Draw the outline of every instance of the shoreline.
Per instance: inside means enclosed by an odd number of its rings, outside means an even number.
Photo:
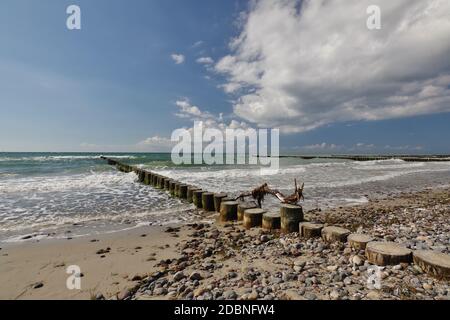
[[[365,287],[364,271],[367,267],[367,263],[361,253],[350,252],[346,246],[341,244],[324,244],[320,238],[305,240],[294,234],[280,237],[255,229],[246,232],[238,222],[222,225],[197,222],[192,224],[158,227],[154,226],[142,227],[108,234],[63,240],[56,239],[7,245],[0,250],[0,299],[91,299],[103,297],[107,299],[222,299],[407,299],[450,299],[449,281],[436,279],[424,273],[420,273],[414,265],[385,267],[387,290],[370,290]],[[347,227],[353,232],[362,227],[365,233],[387,241],[410,242],[412,248],[428,248],[449,254],[450,244],[450,227],[448,223],[450,208],[450,188],[438,188],[414,193],[405,193],[392,198],[370,200],[367,204],[323,210],[311,210],[305,213],[306,220]],[[81,269],[81,290],[67,290],[66,285],[68,265],[79,265]],[[396,286],[412,280],[413,285],[404,287],[395,295]],[[201,217],[212,222],[215,215],[199,213]],[[174,276],[179,271],[183,271],[183,279],[174,282]],[[360,258],[362,264],[356,267],[352,263]]]

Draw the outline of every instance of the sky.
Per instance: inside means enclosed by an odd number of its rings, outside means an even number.
[[[170,151],[173,145],[169,138],[176,128],[192,128],[194,121],[203,121],[208,128],[277,128],[281,130],[280,145],[283,153],[403,153],[450,153],[450,2],[446,0],[313,0],[248,1],[200,0],[70,0],[1,0],[0,5],[0,151],[92,151],[147,152]],[[81,30],[68,30],[66,8],[76,4],[81,9]],[[381,15],[380,28],[371,30],[367,27],[368,5],[378,5]]]

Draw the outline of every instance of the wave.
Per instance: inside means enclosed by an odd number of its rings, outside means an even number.
[[[112,186],[116,186],[120,184],[127,184],[132,183],[136,180],[136,176],[134,173],[124,174],[117,172],[92,172],[85,174],[58,176],[51,176],[24,177],[2,181],[0,181],[0,192],[5,193],[50,192],[57,192],[73,190],[87,190],[97,188],[103,188],[106,190]]]
[[[0,162],[7,162],[28,161],[35,161],[39,162],[48,161],[74,160],[99,160],[101,157],[101,155],[60,155],[56,156],[35,156],[13,157],[0,157]],[[137,159],[137,156],[131,155],[105,155],[105,157],[121,159],[128,159],[130,160]]]

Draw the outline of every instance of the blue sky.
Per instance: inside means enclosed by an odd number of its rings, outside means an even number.
[[[271,7],[263,1],[257,5],[251,5],[246,1],[194,0],[190,1],[172,0],[135,1],[113,0],[78,1],[45,0],[41,1],[2,0],[0,7],[0,151],[155,151],[167,149],[171,131],[181,127],[189,127],[196,118],[212,120],[213,125],[234,122],[243,126],[281,127],[281,149],[291,153],[346,152],[365,153],[450,153],[449,73],[449,63],[442,57],[450,52],[448,46],[437,47],[433,53],[406,54],[403,58],[417,65],[424,65],[422,69],[406,65],[392,76],[389,65],[367,70],[385,70],[375,75],[367,75],[356,83],[349,88],[343,88],[317,68],[309,70],[301,64],[307,62],[308,52],[317,45],[308,35],[320,34],[326,26],[308,24],[306,18],[313,9],[304,6],[304,17],[296,16],[288,5]],[[81,7],[82,29],[70,31],[66,27],[66,8],[73,3]],[[409,98],[411,107],[390,103],[398,100],[398,91]],[[424,93],[410,89],[413,83],[430,89],[424,101]],[[333,65],[346,55],[336,48],[333,52]],[[386,46],[375,59],[393,50],[409,52],[404,49]],[[280,56],[287,52],[294,52],[297,41],[303,55]],[[323,77],[323,85],[330,84],[329,90],[309,80],[316,77]],[[436,27],[449,37],[448,24],[442,23]],[[265,24],[272,27],[262,34],[254,28]],[[343,32],[336,35],[349,42],[352,36]],[[411,29],[402,39],[411,38],[417,30]],[[230,48],[230,41],[235,37],[241,40]],[[388,19],[386,35],[376,37],[388,37],[391,25]],[[184,56],[181,62],[173,58],[174,54]],[[298,76],[308,74],[308,81]],[[393,85],[386,89],[380,83]],[[433,60],[437,66],[426,64]],[[397,19],[409,19],[403,15]]]

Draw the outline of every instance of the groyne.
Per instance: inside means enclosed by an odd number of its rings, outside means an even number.
[[[365,161],[390,160],[402,160],[408,162],[450,162],[450,155],[429,155],[425,156],[415,155],[282,155],[277,158],[298,158],[306,160],[321,159],[335,159],[342,160]]]
[[[234,222],[242,219],[245,229],[262,228],[273,232],[290,233],[297,232],[302,239],[320,237],[326,242],[348,243],[350,247],[356,250],[365,250],[365,255],[370,263],[380,266],[414,263],[431,276],[442,279],[450,279],[450,255],[430,250],[411,250],[395,242],[383,241],[378,241],[370,235],[362,233],[353,233],[349,230],[338,226],[326,226],[322,224],[304,221],[303,210],[301,206],[289,204],[281,204],[279,213],[267,212],[246,202],[240,202],[233,198],[229,198],[226,193],[211,193],[195,186],[188,185],[157,173],[123,163],[115,159],[101,156],[101,159],[106,160],[108,164],[116,167],[119,171],[127,173],[135,172],[139,181],[145,184],[164,191],[187,202],[192,202],[198,209],[217,213],[217,221],[224,223]],[[386,160],[382,157],[366,158],[373,160]],[[359,157],[360,161],[370,161],[365,158]],[[422,158],[423,161],[432,161],[427,158]]]

